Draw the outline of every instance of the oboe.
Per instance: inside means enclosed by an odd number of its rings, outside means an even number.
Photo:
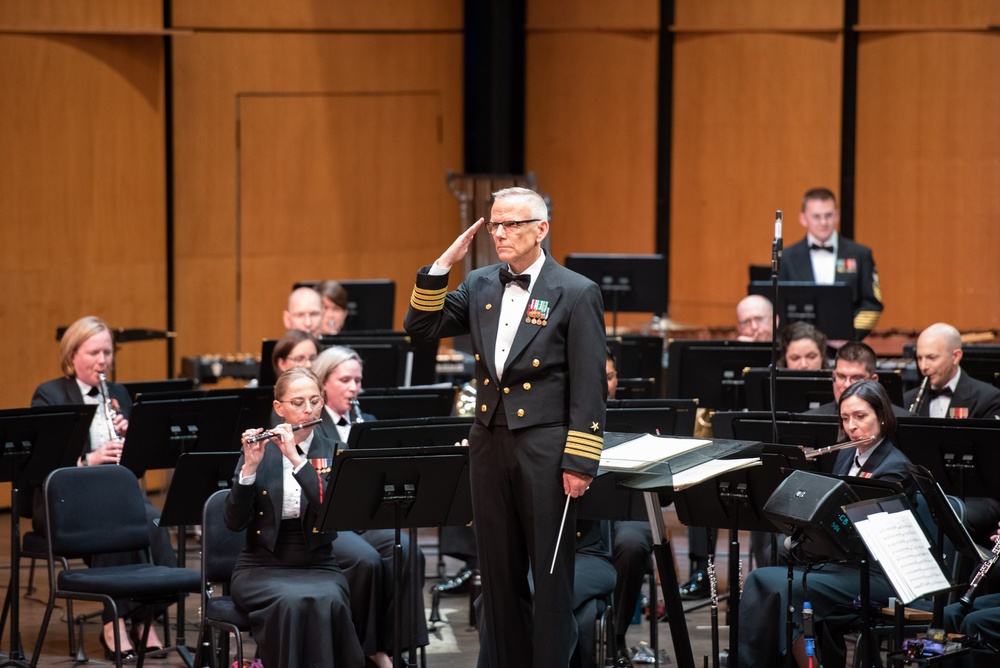
[[[351,407],[355,412],[356,418],[352,421],[357,424],[363,423],[364,421],[360,407],[359,402],[356,398],[351,398],[350,401]]]
[[[968,608],[972,608],[972,601],[975,596],[975,592],[982,579],[987,575],[990,569],[1000,556],[1000,538],[994,544],[992,551],[992,556],[987,559],[983,562],[970,582],[968,590],[959,600],[962,605]]]
[[[254,443],[274,437],[278,434],[274,431],[268,430],[247,438],[247,443]],[[291,429],[293,432],[305,428],[314,426],[321,423],[323,419],[315,419],[298,425],[292,426]]]
[[[931,376],[924,376],[923,380],[920,386],[913,402],[909,408],[909,412],[915,415],[918,413],[922,405],[929,382]]]

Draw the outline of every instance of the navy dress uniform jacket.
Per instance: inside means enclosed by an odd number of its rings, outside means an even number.
[[[881,293],[876,266],[870,249],[838,234],[835,282],[849,285],[852,291],[854,307],[854,326],[857,340],[863,339],[876,325],[883,309]],[[804,239],[783,250],[778,279],[785,281],[796,281],[815,282],[808,241]]]
[[[548,255],[530,291],[529,310],[534,299],[547,302],[547,317],[520,323],[505,365],[502,382],[497,379],[494,357],[504,287],[498,279],[500,264],[474,270],[454,292],[447,292],[448,275],[431,276],[427,267],[420,269],[405,322],[406,332],[419,339],[436,339],[470,333],[475,354],[477,387],[476,422],[489,426],[502,399],[508,427],[512,432],[540,425],[567,425],[562,468],[590,475],[596,474],[602,450],[607,388],[605,368],[605,333],[602,296],[596,283],[560,265]]]

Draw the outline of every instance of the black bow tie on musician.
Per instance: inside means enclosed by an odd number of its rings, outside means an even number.
[[[829,246],[816,244],[810,244],[809,248],[812,251],[827,251],[832,253],[835,252],[835,248],[833,246]]]

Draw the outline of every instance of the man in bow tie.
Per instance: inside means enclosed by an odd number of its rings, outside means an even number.
[[[834,194],[826,188],[815,188],[804,194],[799,221],[807,231],[805,239],[784,249],[779,272],[779,280],[813,282],[823,285],[843,283],[851,287],[854,300],[854,317],[855,339],[860,341],[874,328],[883,309],[878,274],[870,249],[849,239],[840,237],[837,229],[840,219]]]
[[[606,394],[605,331],[601,291],[595,283],[557,264],[540,246],[549,229],[547,205],[537,193],[522,187],[496,191],[489,221],[480,220],[457,238],[434,264],[419,271],[404,327],[414,338],[433,339],[470,333],[476,362],[477,392],[476,420],[469,435],[473,507],[484,596],[483,624],[492,668],[567,666],[578,636],[573,613],[575,503],[566,500],[583,495],[597,470],[603,445]],[[463,259],[480,226],[490,234],[501,263],[472,271],[455,291],[447,292],[449,268]],[[568,510],[553,568],[553,559],[565,506]],[[529,588],[529,564],[534,584],[534,597]]]
[[[929,378],[929,382],[917,411],[918,415],[938,418],[946,417],[1000,419],[1000,391],[988,384],[973,378],[962,371],[960,364],[963,354],[960,334],[956,328],[946,323],[936,323],[923,330],[917,339],[916,350],[917,363],[921,376]],[[917,387],[904,394],[904,405],[911,406],[919,392]]]

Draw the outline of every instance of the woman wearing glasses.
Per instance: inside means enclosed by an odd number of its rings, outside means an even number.
[[[296,367],[310,368],[318,354],[320,346],[318,341],[311,333],[301,330],[293,329],[288,331],[276,341],[272,356],[272,365],[276,377],[289,369]]]
[[[358,636],[366,655],[378,668],[389,668],[393,664],[390,657],[393,644],[393,562],[394,530],[342,531],[332,547],[350,586],[351,606]],[[322,412],[322,422],[315,431],[339,442],[338,447],[345,447],[352,425],[360,418],[365,422],[375,420],[373,415],[359,413],[352,403],[360,396],[363,377],[362,362],[357,352],[345,346],[331,346],[320,353],[312,367],[324,391],[326,405]],[[404,604],[401,646],[405,648],[408,644],[412,603]],[[416,646],[427,645],[427,624],[420,618],[415,639]],[[423,588],[424,558],[418,548],[420,592]],[[409,558],[409,537],[404,533],[401,538],[404,560]],[[409,591],[409,571],[404,567],[403,592]]]
[[[234,602],[248,614],[263,665],[327,666],[361,668],[365,661],[352,624],[347,583],[331,547],[337,532],[314,532],[328,473],[335,451],[334,443],[308,427],[293,431],[293,427],[317,419],[323,408],[322,390],[316,376],[306,368],[294,368],[285,372],[276,380],[274,410],[284,421],[272,429],[276,436],[252,443],[248,440],[262,430],[249,430],[243,433],[243,450],[225,512],[226,526],[235,531],[246,529],[246,543],[233,572],[231,591]]]

